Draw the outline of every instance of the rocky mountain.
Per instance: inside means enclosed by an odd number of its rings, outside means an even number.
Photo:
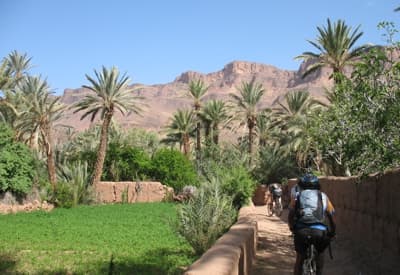
[[[211,99],[218,99],[229,100],[229,93],[238,93],[238,89],[244,81],[251,81],[254,76],[256,81],[263,84],[266,92],[261,103],[263,107],[271,106],[273,102],[283,96],[286,92],[294,90],[307,90],[314,96],[318,98],[322,98],[324,89],[331,86],[332,82],[329,78],[330,70],[322,70],[311,75],[304,79],[301,77],[307,65],[306,63],[301,64],[298,71],[283,70],[273,66],[259,63],[240,61],[234,61],[226,65],[222,70],[206,74],[190,71],[184,72],[172,82],[166,84],[145,86],[138,84],[133,84],[138,89],[134,92],[144,97],[143,103],[147,104],[141,117],[133,114],[123,117],[119,115],[116,116],[118,122],[124,127],[138,127],[159,132],[163,130],[172,114],[179,108],[191,108],[191,100],[188,90],[188,84],[191,80],[200,79],[204,81],[209,87],[207,94],[204,100]],[[90,121],[88,117],[80,121],[81,113],[74,114],[72,110],[68,110],[62,119],[61,123],[65,125],[69,125],[73,127],[78,131],[82,131],[90,126]],[[91,91],[84,88],[78,89],[66,89],[61,99],[63,103],[69,106],[80,100]]]

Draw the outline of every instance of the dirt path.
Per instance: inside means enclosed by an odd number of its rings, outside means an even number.
[[[255,206],[258,223],[258,235],[257,252],[251,275],[286,275],[293,274],[293,268],[295,257],[293,239],[287,225],[287,210],[283,213],[281,218],[275,217],[266,217],[266,206]],[[325,260],[324,275],[377,275],[400,274],[400,265],[398,259],[386,259],[384,260],[370,254],[365,249],[356,249],[349,240],[338,238],[332,243],[333,261],[329,256],[328,249],[325,253]]]

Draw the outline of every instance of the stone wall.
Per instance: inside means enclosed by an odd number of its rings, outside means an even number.
[[[115,203],[124,202],[128,203],[141,202],[157,202],[162,201],[168,196],[172,196],[173,189],[164,185],[159,182],[99,182],[95,187],[96,202],[101,203]]]
[[[257,237],[257,225],[254,208],[254,204],[250,206],[242,207],[239,213],[238,221],[230,228],[228,232],[218,239],[214,245],[208,250],[194,263],[186,270],[185,275],[246,275],[250,274],[251,266],[256,253]]]
[[[379,176],[370,176],[364,179],[359,180],[353,177],[320,177],[321,189],[327,194],[334,205],[336,210],[337,229],[339,236],[344,236],[349,238],[356,244],[367,249],[373,250],[375,254],[394,254],[400,257],[400,169],[396,169]],[[298,181],[294,179],[289,181],[289,190]]]

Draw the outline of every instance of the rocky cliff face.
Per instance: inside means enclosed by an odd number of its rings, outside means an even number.
[[[142,102],[148,105],[142,115],[143,116],[131,115],[123,117],[119,115],[116,116],[118,122],[124,127],[129,127],[133,126],[155,131],[160,131],[165,127],[173,113],[179,108],[191,108],[191,101],[188,90],[188,84],[191,80],[200,79],[204,81],[209,87],[205,100],[213,98],[218,99],[229,100],[229,93],[238,93],[237,89],[244,82],[251,81],[254,77],[258,83],[262,83],[266,91],[265,95],[262,101],[262,105],[266,107],[271,105],[276,99],[284,95],[286,92],[294,90],[307,90],[315,97],[322,97],[324,88],[330,87],[333,83],[329,79],[330,70],[322,70],[304,79],[301,77],[305,69],[308,64],[303,63],[300,67],[298,71],[281,70],[273,66],[259,63],[240,61],[235,61],[226,65],[222,70],[206,74],[190,71],[183,73],[172,82],[167,84],[146,86],[135,84],[138,89],[134,92],[139,94],[146,99]],[[80,121],[81,113],[74,113],[70,110],[68,110],[60,123],[74,127],[78,131],[84,130],[90,126],[89,118]],[[65,105],[71,105],[81,99],[91,91],[83,88],[78,89],[66,89],[61,100]]]

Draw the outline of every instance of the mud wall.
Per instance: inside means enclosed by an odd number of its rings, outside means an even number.
[[[337,229],[338,235],[347,237],[353,241],[357,245],[373,250],[378,254],[396,254],[400,257],[400,169],[396,169],[379,176],[370,176],[364,179],[359,180],[353,177],[320,177],[321,189],[327,194],[334,205],[336,210]],[[298,181],[293,179],[289,181],[289,189]]]
[[[242,207],[239,212],[238,220],[224,235],[220,237],[212,247],[208,250],[184,272],[184,275],[250,275],[252,265],[255,255],[257,247],[257,234],[258,228],[253,203],[249,206]]]
[[[99,182],[95,187],[96,199],[98,203],[115,203],[124,202],[128,203],[141,202],[158,202],[163,200],[167,197],[172,195],[173,189],[164,185],[159,182]]]

